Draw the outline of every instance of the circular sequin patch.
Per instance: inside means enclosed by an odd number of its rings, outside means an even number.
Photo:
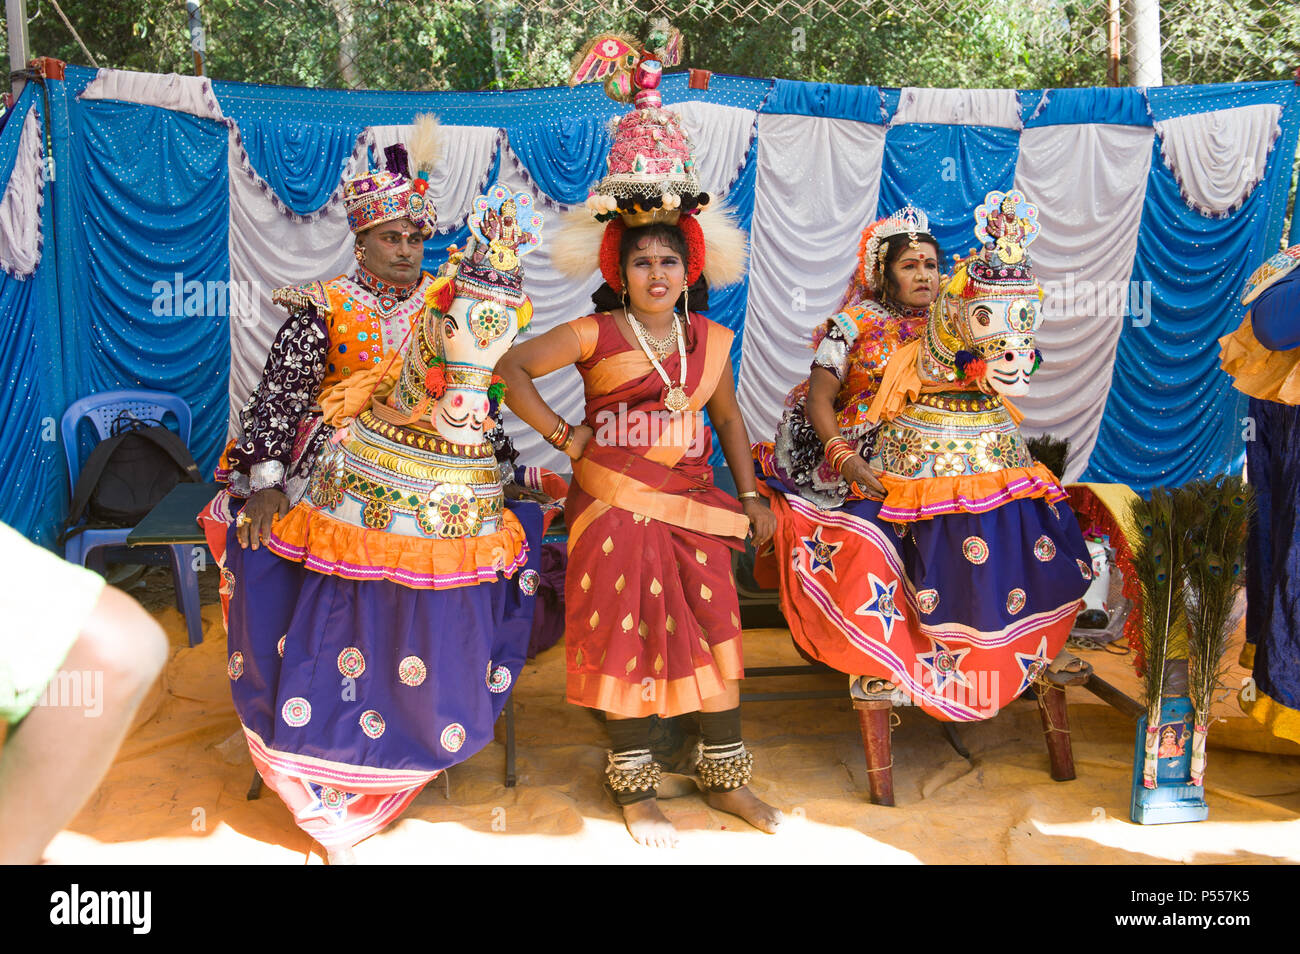
[[[244,662],[242,652],[237,651],[230,656],[228,663],[228,675],[233,680],[238,680],[242,675],[244,671]]]
[[[375,710],[367,710],[360,716],[359,723],[362,730],[370,739],[377,739],[382,736],[385,730],[385,722],[381,715]]]
[[[406,657],[399,662],[398,671],[399,680],[405,685],[414,687],[422,684],[427,676],[427,666],[418,656],[412,655]]]
[[[390,507],[384,502],[371,498],[365,505],[362,515],[363,521],[368,528],[379,530],[386,530],[392,519],[392,512]]]
[[[344,793],[336,789],[322,786],[319,795],[322,806],[331,810],[336,810],[340,808],[344,805],[346,797]]]
[[[1091,569],[1086,563],[1081,560],[1076,559],[1076,563],[1084,580],[1091,580],[1093,576]]]
[[[935,589],[932,588],[923,590],[917,592],[917,599],[919,607],[922,613],[927,614],[932,613],[939,603],[939,592]]]
[[[466,733],[464,727],[458,723],[452,723],[445,728],[441,734],[440,741],[443,747],[450,752],[455,753],[462,747],[466,739]]]
[[[356,678],[364,673],[366,666],[363,654],[355,647],[348,647],[339,653],[337,661],[338,668],[341,674],[346,677]]]
[[[224,585],[223,589],[228,596],[233,596],[235,584],[235,577],[233,571],[227,568],[222,568],[220,574]]]
[[[277,641],[277,652],[279,657],[283,658],[287,636],[287,633]]]
[[[933,665],[937,673],[946,674],[953,672],[956,668],[956,661],[951,652],[945,649],[942,649],[935,653]]]
[[[1013,615],[1018,613],[1025,605],[1027,596],[1025,591],[1020,588],[1015,588],[1008,593],[1006,606],[1009,613]]]
[[[504,666],[499,666],[490,672],[487,680],[487,684],[491,692],[496,693],[501,693],[507,691],[511,685],[512,677],[510,671]]]
[[[990,551],[986,542],[980,536],[971,536],[963,540],[962,549],[963,554],[968,561],[976,565],[982,564],[987,560]]]
[[[282,717],[285,723],[292,727],[299,727],[309,723],[311,712],[310,704],[304,697],[294,697],[287,700],[282,707]]]
[[[1056,551],[1055,545],[1051,539],[1045,535],[1038,538],[1034,545],[1033,550],[1034,555],[1040,562],[1047,562],[1054,558]]]
[[[520,590],[526,595],[534,595],[538,590],[540,583],[540,574],[535,570],[531,569],[527,569],[520,574],[519,581]]]

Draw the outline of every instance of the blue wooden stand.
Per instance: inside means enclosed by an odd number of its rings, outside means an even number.
[[[1144,747],[1148,717],[1143,714],[1137,725],[1132,789],[1131,820],[1139,824],[1157,824],[1202,821],[1208,818],[1208,807],[1205,801],[1203,786],[1190,785],[1191,732],[1194,720],[1194,711],[1188,696],[1163,698],[1160,709],[1160,730],[1167,747],[1165,756],[1157,759],[1157,788],[1148,789],[1143,786]]]

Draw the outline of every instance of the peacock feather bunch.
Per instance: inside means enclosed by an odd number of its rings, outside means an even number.
[[[1133,548],[1134,566],[1143,595],[1142,643],[1146,664],[1144,674],[1144,701],[1152,725],[1156,721],[1164,687],[1165,659],[1186,656],[1185,567],[1185,545],[1192,515],[1179,494],[1164,487],[1156,487],[1148,501],[1140,498],[1131,503],[1130,524],[1140,532],[1137,544]]]
[[[1234,608],[1245,581],[1245,551],[1254,501],[1251,488],[1238,476],[1222,476],[1188,484],[1182,490],[1196,505],[1198,521],[1188,536],[1186,554],[1189,687],[1198,725],[1206,727],[1213,694],[1222,684],[1225,675],[1224,656],[1235,620]]]
[[[1034,458],[1045,465],[1056,477],[1059,482],[1063,479],[1070,447],[1070,442],[1066,439],[1058,439],[1048,434],[1026,438],[1026,447]]]

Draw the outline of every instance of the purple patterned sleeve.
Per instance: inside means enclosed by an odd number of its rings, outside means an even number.
[[[270,485],[282,483],[284,470],[288,468],[300,419],[317,401],[324,376],[328,347],[328,327],[313,305],[293,309],[274,340],[265,365],[262,380],[240,412],[242,438],[229,452],[231,470],[248,473],[257,465],[273,461],[279,464],[268,469],[276,475]]]

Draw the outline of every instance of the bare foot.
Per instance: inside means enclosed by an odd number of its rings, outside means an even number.
[[[357,864],[355,856],[351,847],[344,847],[327,850],[327,862],[330,866],[341,865],[353,865]]]
[[[662,848],[678,846],[677,831],[658,807],[655,799],[647,799],[642,801],[623,807],[624,818],[627,829],[637,843],[647,847]]]
[[[709,792],[707,798],[710,807],[741,817],[754,827],[770,834],[776,833],[783,824],[784,816],[779,810],[761,801],[745,786],[729,792]]]

